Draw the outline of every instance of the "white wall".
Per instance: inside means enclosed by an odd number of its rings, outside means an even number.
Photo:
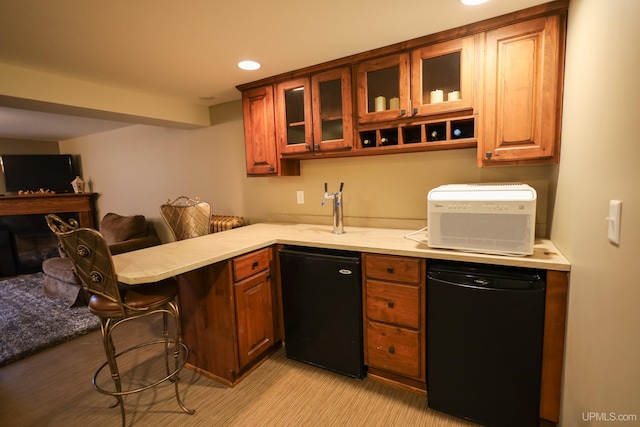
[[[633,0],[572,0],[569,12],[568,37],[561,161],[551,238],[572,263],[570,289],[562,422],[567,426],[640,425],[640,280],[635,268],[640,249],[640,143],[638,139],[640,134],[640,88],[637,75],[640,68],[640,50],[636,44],[640,39],[640,2]],[[606,218],[610,199],[623,200],[620,247],[608,243]],[[637,415],[636,423],[604,421],[600,412]]]
[[[240,214],[245,211],[243,189],[245,179],[243,142],[237,138],[237,129],[242,127],[242,116],[229,123],[219,123],[215,126],[196,130],[180,130],[138,125],[86,137],[60,142],[61,151],[65,153],[78,154],[81,160],[83,179],[88,182],[91,191],[98,193],[98,220],[110,211],[124,215],[143,214],[155,224],[163,241],[170,241],[170,233],[160,218],[158,207],[169,199],[174,200],[177,196],[199,197],[212,203],[215,214]]]

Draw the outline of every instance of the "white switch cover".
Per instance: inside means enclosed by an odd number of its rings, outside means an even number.
[[[620,230],[621,212],[621,208],[622,202],[619,200],[610,200],[609,207],[609,216],[607,217],[608,227],[608,238],[610,242],[616,245],[619,245],[620,239]]]
[[[297,203],[300,204],[304,204],[304,191],[297,191]]]

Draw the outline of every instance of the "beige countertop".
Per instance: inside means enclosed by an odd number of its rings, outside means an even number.
[[[115,255],[113,259],[119,282],[137,284],[157,281],[202,267],[275,244],[283,244],[348,250],[381,254],[400,255],[424,258],[461,261],[510,266],[516,266],[564,271],[570,271],[570,263],[555,247],[551,241],[544,239],[536,239],[533,256],[519,257],[471,253],[449,250],[432,249],[423,243],[405,237],[417,230],[345,226],[345,233],[340,235],[331,234],[331,225],[266,222],[186,240],[169,243],[136,251]],[[426,242],[426,234],[414,234],[413,239]]]

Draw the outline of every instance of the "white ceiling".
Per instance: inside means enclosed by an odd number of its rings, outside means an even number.
[[[325,0],[314,2],[287,0],[238,0],[232,1],[210,0],[112,0],[108,1],[74,0],[0,0],[0,63],[17,66],[121,88],[207,105],[222,103],[240,98],[237,85],[392,44],[544,3],[549,0],[491,0],[484,5],[469,7],[461,5],[459,0],[405,0],[398,2],[383,0]],[[23,139],[62,140],[124,126],[129,124],[6,108],[0,102],[0,137]],[[260,70],[251,72],[238,69],[236,63],[250,58],[263,64]],[[214,97],[204,102],[200,97]]]
[[[78,137],[107,131],[131,125],[131,123],[125,123],[67,115],[20,109],[10,108],[0,106],[0,138],[42,141],[61,141]]]

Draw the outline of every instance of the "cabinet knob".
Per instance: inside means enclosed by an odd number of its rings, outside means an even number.
[[[413,115],[417,115],[418,113],[418,108],[414,108],[413,111]]]
[[[389,351],[390,354],[395,354],[395,350],[394,347],[389,347],[388,351]]]
[[[402,116],[406,115],[407,111],[406,113],[406,109],[401,109],[401,114]]]
[[[488,151],[485,154],[485,155],[487,159],[491,159],[492,157],[492,152]]]
[[[314,150],[319,150],[320,146],[319,148],[319,144],[314,144]]]
[[[252,269],[254,269],[259,266],[259,262],[258,261],[254,261],[252,264]]]
[[[307,149],[309,152],[310,148],[310,145],[309,144],[305,144],[306,151]]]
[[[387,271],[389,274],[393,274],[394,272],[394,268],[392,267],[387,267]]]
[[[394,308],[394,302],[392,301],[388,301],[387,305],[388,305],[389,308]]]

